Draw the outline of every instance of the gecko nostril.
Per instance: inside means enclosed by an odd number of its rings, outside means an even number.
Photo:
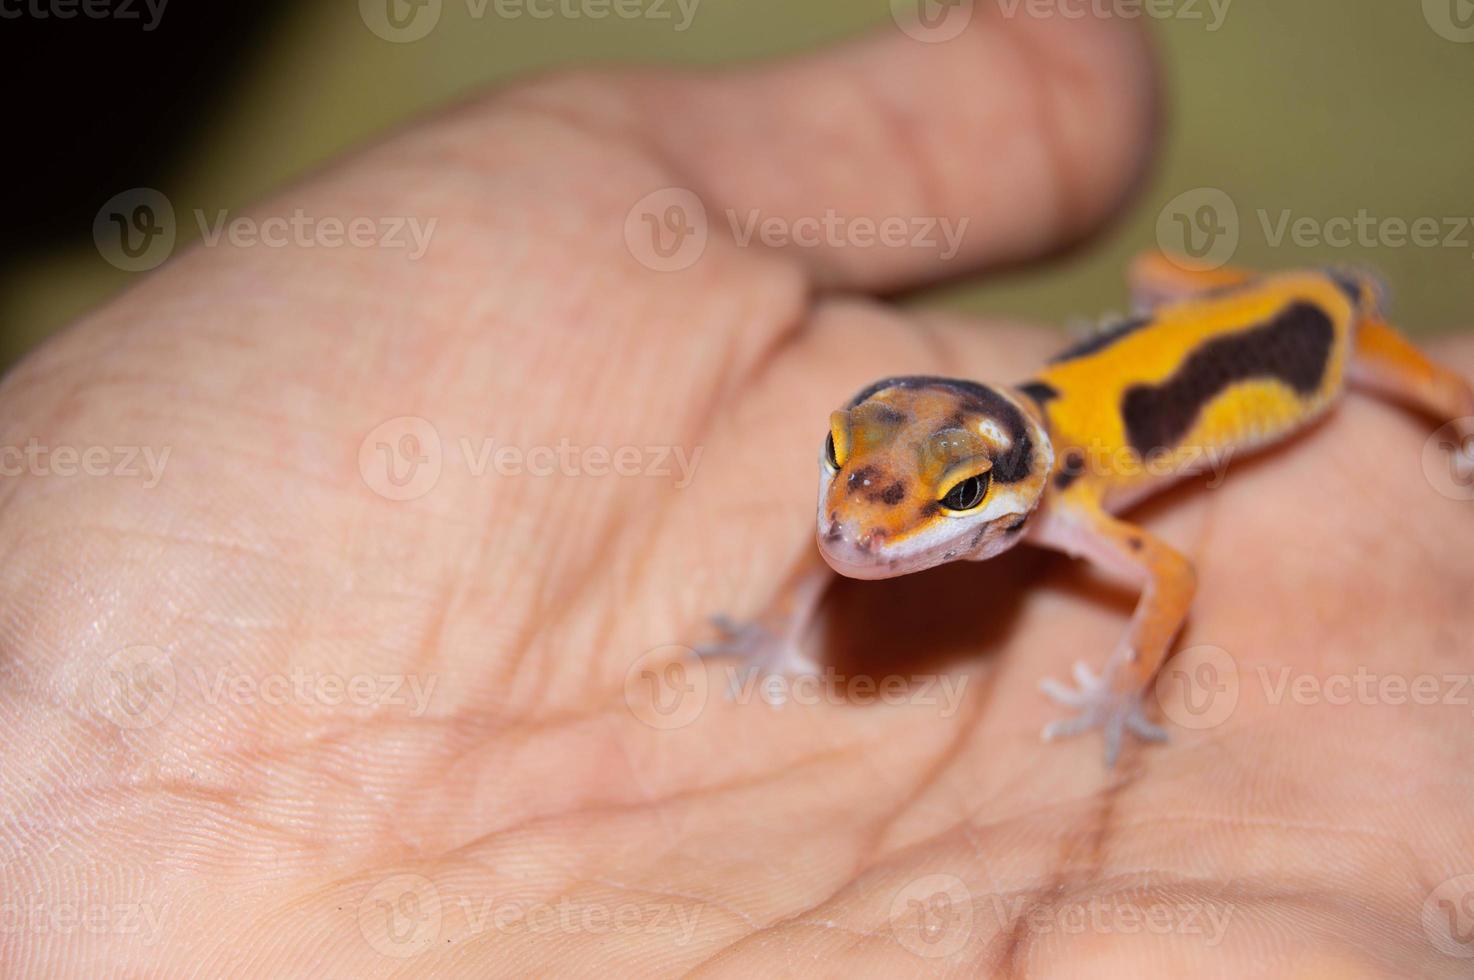
[[[883,543],[887,536],[887,532],[882,529],[871,529],[862,534],[857,540],[857,544],[860,549],[867,553],[873,552]]]

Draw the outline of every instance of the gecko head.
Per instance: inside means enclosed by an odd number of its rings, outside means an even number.
[[[998,554],[1022,540],[1028,520],[1041,499],[1053,462],[1053,451],[1043,425],[1024,405],[1024,399],[1005,390],[966,381],[929,377],[902,377],[883,380],[859,393],[845,409],[833,413],[822,453],[817,535],[820,552],[836,572],[854,578],[888,578],[960,559],[978,560]]]

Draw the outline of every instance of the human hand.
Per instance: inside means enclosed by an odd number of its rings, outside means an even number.
[[[1149,521],[1199,563],[1201,594],[1182,644],[1226,649],[1244,680],[1230,717],[1102,768],[1098,742],[1038,743],[1053,710],[1035,685],[1111,648],[1130,602],[1061,561],[1023,554],[884,583],[845,583],[831,606],[831,644],[841,674],[944,675],[960,700],[879,705],[727,703],[715,681],[678,728],[651,714],[640,675],[671,644],[697,640],[707,613],[753,611],[811,537],[813,464],[829,410],[875,376],[916,372],[1019,378],[1057,343],[1050,333],[903,311],[863,297],[1042,254],[1085,233],[1117,208],[1152,145],[1152,77],[1142,38],[1126,23],[992,16],[943,46],[892,35],[786,65],[718,74],[638,72],[551,77],[451,111],[289,190],[254,213],[435,218],[432,246],[418,262],[386,249],[195,248],[31,357],[0,385],[5,444],[169,448],[161,481],[40,475],[7,480],[0,519],[5,589],[0,706],[0,889],[13,925],[0,934],[3,973],[417,975],[822,972],[1261,973],[1454,974],[1461,963],[1432,947],[1418,919],[1437,883],[1472,870],[1468,713],[1445,707],[1265,704],[1256,668],[1322,677],[1361,666],[1400,675],[1457,670],[1471,630],[1468,512],[1432,493],[1416,469],[1422,424],[1357,400],[1287,453],[1239,465],[1223,489],[1174,494]],[[727,234],[727,211],[768,216],[968,217],[960,254],[903,246],[738,247]],[[683,271],[654,271],[636,202],[664,187],[700,193],[712,230],[701,257]],[[489,441],[526,465],[539,447],[638,447],[637,476],[597,475],[587,454],[569,475],[479,471]],[[695,472],[660,475],[649,447],[680,448]],[[1161,907],[1170,929],[1125,925]]]

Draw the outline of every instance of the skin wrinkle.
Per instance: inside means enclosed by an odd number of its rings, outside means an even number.
[[[969,685],[969,690],[980,683],[984,690],[975,698],[965,695],[969,702],[967,715],[959,721],[957,730],[938,754],[926,767],[906,795],[878,819],[868,838],[867,845],[876,849],[907,811],[960,760],[964,751],[976,736],[995,688],[996,674],[992,674],[980,681]],[[853,870],[852,875],[867,870],[868,866],[862,863]]]
[[[1010,19],[1000,14],[991,21],[1001,36],[1013,45],[1017,55],[1015,59],[1021,70],[1030,76],[1030,83],[1020,88],[1033,99],[1035,110],[1031,116],[1038,121],[1037,140],[1051,166],[1052,179],[1047,183],[1057,196],[1045,226],[1059,233],[1074,223],[1070,216],[1083,214],[1080,201],[1072,200],[1071,190],[1076,184],[1059,136],[1059,122],[1052,110],[1050,92],[1053,72],[1044,68],[1058,70],[1061,63],[1052,58],[1052,53],[1033,43]],[[1063,238],[1073,237],[1074,232],[1059,235]]]
[[[1348,762],[1317,773],[1313,788],[1293,766],[1303,764],[1307,749],[1295,739],[1292,717],[1274,739],[1237,738],[1240,727],[1203,738],[1175,737],[1132,791],[1115,798],[1108,835],[1101,835],[1102,801],[1095,795],[1047,812],[1047,820],[1015,816],[982,824],[1000,829],[974,835],[970,820],[921,842],[886,854],[866,854],[867,839],[880,840],[872,810],[893,828],[910,816],[932,821],[924,793],[907,809],[893,806],[889,779],[865,779],[877,767],[957,791],[960,797],[975,786],[990,787],[980,813],[1030,809],[1038,798],[1074,792],[1101,780],[1097,753],[1041,748],[1020,750],[1046,717],[1032,686],[1037,677],[1056,671],[1077,628],[1103,609],[1052,608],[1058,590],[1042,596],[1042,613],[1001,643],[980,645],[977,622],[942,631],[950,642],[936,645],[971,655],[990,648],[1009,669],[990,672],[987,690],[966,708],[989,724],[974,726],[972,740],[981,751],[961,755],[946,769],[934,752],[951,735],[936,718],[815,714],[823,728],[788,725],[757,712],[709,711],[697,729],[653,733],[631,717],[616,684],[548,691],[545,685],[569,678],[618,675],[612,654],[557,649],[557,640],[618,631],[623,637],[666,629],[671,595],[687,588],[693,608],[707,602],[713,612],[725,595],[761,591],[761,569],[720,570],[708,561],[696,567],[700,580],[688,586],[692,569],[652,545],[656,539],[678,541],[725,535],[745,547],[781,554],[794,550],[783,538],[782,524],[743,503],[743,493],[700,485],[675,507],[673,494],[650,492],[642,495],[629,533],[602,556],[625,580],[614,604],[576,597],[566,614],[578,621],[533,643],[540,657],[514,679],[527,696],[496,703],[496,690],[465,696],[441,725],[408,724],[392,738],[393,730],[341,716],[301,719],[294,712],[263,715],[257,737],[271,752],[257,757],[246,750],[230,760],[230,772],[211,776],[202,792],[240,791],[241,805],[220,807],[227,815],[287,824],[294,841],[326,850],[313,867],[285,870],[281,863],[257,856],[276,836],[241,825],[225,831],[214,812],[199,819],[197,799],[176,800],[173,785],[157,789],[152,783],[140,809],[117,815],[117,800],[56,799],[22,833],[31,851],[45,856],[0,868],[0,895],[30,885],[32,893],[63,901],[82,889],[103,901],[119,896],[166,899],[191,905],[168,925],[165,940],[155,951],[129,944],[126,938],[26,936],[0,943],[0,972],[53,973],[66,965],[85,973],[89,963],[114,962],[148,975],[212,975],[251,966],[254,973],[280,972],[285,963],[324,965],[352,975],[404,972],[475,973],[482,963],[557,973],[556,967],[598,961],[640,965],[659,974],[715,962],[751,973],[806,966],[817,937],[855,935],[854,943],[837,942],[831,970],[883,955],[915,970],[963,972],[972,949],[951,960],[921,961],[899,949],[884,920],[892,888],[940,858],[946,868],[975,881],[987,869],[998,875],[993,890],[1002,895],[1041,870],[1031,859],[1011,870],[989,860],[995,846],[1003,856],[1037,849],[1047,867],[1060,861],[1053,848],[1060,835],[1069,840],[1073,856],[1062,867],[1073,875],[1094,877],[1071,890],[1047,892],[1040,897],[1056,905],[1135,880],[1145,871],[1168,877],[1192,866],[1210,896],[1216,883],[1238,881],[1246,874],[1241,859],[1288,840],[1301,869],[1288,879],[1267,872],[1252,881],[1270,897],[1253,907],[1255,925],[1231,938],[1244,944],[1213,952],[1229,968],[1250,962],[1270,972],[1285,965],[1287,927],[1314,913],[1311,939],[1301,938],[1290,951],[1326,955],[1338,950],[1358,961],[1388,962],[1423,975],[1413,968],[1437,957],[1422,940],[1416,916],[1426,892],[1418,895],[1416,883],[1394,878],[1395,888],[1377,889],[1375,869],[1408,863],[1408,849],[1333,835],[1264,833],[1256,840],[1235,835],[1233,815],[1252,800],[1258,819],[1272,823],[1287,813],[1313,824],[1324,811],[1316,798],[1346,783],[1335,781],[1360,760],[1364,773],[1366,743],[1355,737],[1361,716],[1347,711],[1326,718],[1345,727]],[[688,949],[659,948],[649,937],[560,936],[534,950],[534,940],[490,935],[467,957],[459,939],[402,965],[364,944],[356,903],[373,883],[400,869],[399,854],[421,854],[421,872],[448,887],[489,894],[507,881],[494,873],[510,859],[526,862],[532,874],[565,864],[581,876],[566,890],[591,899],[586,881],[597,875],[623,881],[648,876],[652,889],[683,884],[681,863],[668,856],[674,850],[705,855],[720,848],[748,857],[699,878],[715,899],[747,910],[755,923],[777,918],[809,890],[833,890],[820,921],[790,921],[781,927],[741,934],[740,923],[721,921],[719,929],[700,929]],[[408,508],[366,507],[318,537],[305,540],[321,554],[336,554],[336,534],[351,536],[341,564],[324,562],[321,569],[284,561],[273,589],[331,596],[331,609],[323,617],[298,620],[299,631],[317,640],[342,633],[354,616],[375,623],[374,611],[386,603],[384,589],[369,591],[362,580],[375,576],[363,568],[355,571],[354,561],[396,561],[393,547],[370,548],[374,534],[413,539],[426,563],[416,566],[399,618],[412,618],[409,636],[380,639],[373,654],[376,665],[392,645],[410,661],[436,643],[426,626],[438,615],[444,627],[443,637],[473,636],[486,625],[475,615],[487,604],[488,615],[512,615],[526,594],[567,600],[557,579],[545,592],[538,576],[548,574],[547,554],[530,554],[512,567],[487,561],[496,553],[491,516],[482,516],[480,526],[415,516]],[[1376,740],[1414,729],[1445,748],[1431,760],[1428,751],[1408,753],[1406,773],[1422,770],[1422,778],[1446,787],[1411,797],[1425,801],[1415,829],[1405,830],[1395,816],[1348,809],[1344,815],[1392,839],[1418,842],[1419,876],[1429,888],[1455,869],[1448,863],[1469,851],[1458,813],[1438,812],[1448,808],[1441,794],[1458,785],[1460,760],[1467,757],[1463,727],[1423,714],[1400,719],[1395,728],[1367,725],[1364,734]],[[792,343],[766,353],[769,361],[756,376],[800,379],[807,393],[848,383],[849,376],[873,370],[879,378],[897,350],[909,358],[914,339],[891,326],[847,322],[844,353]],[[1390,511],[1424,519],[1410,535],[1421,545],[1437,549],[1440,524],[1448,538],[1435,568],[1439,581],[1424,576],[1420,589],[1455,595],[1464,577],[1457,558],[1465,540],[1455,511],[1428,497],[1413,475],[1387,467],[1357,474],[1355,486],[1369,501],[1363,514]],[[722,436],[760,443],[776,452],[817,452],[811,430],[802,439],[783,427],[817,429],[823,417],[809,418],[807,403],[792,388],[775,382],[759,393],[773,411],[748,424],[741,417]],[[1227,488],[1209,504],[1225,525],[1244,532],[1233,543],[1273,573],[1273,546],[1307,547],[1307,540],[1295,537],[1295,528],[1245,503],[1247,497]],[[1335,468],[1319,468],[1309,446],[1256,473],[1260,494],[1292,503],[1308,493],[1334,500],[1346,479]],[[1152,847],[1150,834],[1131,830],[1161,797],[1189,800],[1220,823],[1203,822],[1205,840],[1193,851]],[[52,769],[25,754],[26,744],[19,741],[22,731],[43,734],[46,716],[6,717],[9,731],[0,734],[1,785],[51,785],[77,771]],[[128,856],[169,849],[174,838],[188,840],[187,858],[194,863],[210,863],[209,841],[221,842],[220,860],[234,860],[229,877],[205,868],[184,892],[176,879],[157,876],[156,867],[127,862]],[[1133,951],[1142,945],[1129,937],[1088,937],[1084,942],[1032,946],[1020,964],[1038,974],[1097,945],[1106,960],[1134,964]],[[212,597],[185,595],[191,612],[212,611],[198,619],[225,619],[233,609],[255,622],[262,609],[281,610],[282,594],[267,601],[244,586]],[[955,364],[992,365],[1009,357],[1013,344],[1008,336],[986,330],[956,335]],[[147,546],[142,536],[123,539],[114,555],[89,555],[84,568],[61,564],[75,549],[57,553],[57,562],[83,590],[89,582],[107,581],[106,561],[136,562]],[[263,664],[312,666],[320,653],[274,631],[269,637],[243,636]],[[1370,431],[1415,455],[1421,431],[1389,435],[1376,416],[1360,417],[1361,429],[1344,429],[1328,444],[1347,447],[1348,457]],[[1367,572],[1416,562],[1421,552],[1364,530],[1365,543],[1381,543],[1387,552],[1376,567],[1346,564],[1350,581],[1367,581]],[[48,810],[61,806],[63,820],[73,826],[97,825],[98,807],[110,813],[105,836],[65,831],[65,851],[47,838]],[[487,667],[475,641],[448,645],[446,669],[500,675]],[[79,740],[66,765],[89,767],[98,737],[124,744],[105,729],[64,728]],[[586,540],[559,542],[558,561],[578,569],[608,522],[577,525],[592,528]],[[1318,604],[1336,596],[1347,580],[1338,564],[1306,587],[1306,603]],[[9,610],[0,619],[6,649],[33,649],[25,624],[27,613]],[[502,820],[522,806],[540,815],[513,821],[532,828],[525,836],[486,836],[487,816]],[[573,723],[591,731],[571,731],[542,725],[555,698],[578,701]],[[759,307],[753,325],[729,319],[709,326],[725,339],[745,327],[750,341],[778,315]],[[40,581],[57,574],[37,549],[17,563],[10,573]],[[219,558],[194,548],[176,548],[181,580]],[[903,637],[891,652],[903,664],[934,646],[930,636]],[[690,372],[703,382],[721,377],[724,366],[693,365],[692,358],[671,358],[667,369]],[[1335,940],[1375,914],[1392,925],[1345,946]],[[7,513],[7,524],[25,528],[48,514],[33,500]],[[352,424],[366,408],[350,403],[343,406],[342,445],[351,448],[362,435]],[[1202,548],[1201,560],[1224,579],[1237,567],[1227,552]],[[833,882],[867,858],[886,872],[849,883],[848,891]],[[1153,882],[1129,893],[1170,897],[1193,894],[1186,884]],[[481,851],[448,853],[440,842],[451,834],[490,842]],[[1204,966],[1190,937],[1173,936],[1168,951],[1190,957],[1188,968]],[[176,376],[222,367],[179,358],[161,362]],[[322,868],[348,868],[353,885],[347,889],[323,884]],[[727,376],[721,386],[692,388],[724,391],[739,399],[750,383],[744,376]],[[822,807],[802,808],[795,802],[816,787],[835,788]],[[614,812],[582,805],[603,796],[627,794],[630,801]],[[665,336],[630,324],[630,337],[649,351]],[[1396,663],[1411,670],[1421,634],[1411,633]],[[776,288],[750,268],[734,271],[755,292]],[[1244,592],[1230,588],[1208,601],[1219,612],[1237,602]],[[263,514],[254,501],[241,501],[237,493],[221,505],[251,510],[231,520]],[[184,581],[139,585],[168,593],[194,591]],[[208,498],[210,485],[205,479],[184,484],[191,496]],[[545,352],[536,363],[542,373],[555,372],[560,358]],[[468,377],[501,380],[483,365],[468,364]],[[622,766],[643,764],[647,785],[629,778]],[[946,783],[939,774],[973,771],[978,779]],[[184,269],[209,287],[209,263]],[[1284,800],[1289,785],[1315,789],[1316,794]],[[611,730],[623,732],[616,763],[607,741]],[[447,297],[451,318],[460,318],[465,297]],[[83,499],[58,493],[46,504],[57,508]],[[163,744],[171,768],[190,757]],[[116,614],[122,619],[151,611],[141,602]],[[582,768],[589,759],[606,763],[611,772],[591,773]],[[323,580],[355,580],[341,591],[323,589]],[[927,114],[917,111],[919,142],[926,140]],[[536,511],[537,521],[561,519],[557,511]],[[209,348],[190,344],[190,357],[208,356]],[[282,801],[281,794],[299,794],[305,807]],[[271,478],[298,486],[295,477],[272,471]],[[388,285],[413,290],[418,280],[396,280]],[[1343,884],[1339,892],[1319,892],[1328,880]],[[315,774],[329,768],[347,787]],[[1253,894],[1222,883],[1223,894]],[[272,356],[291,362],[295,347]],[[1028,588],[1033,583],[1009,580],[1007,588]],[[179,789],[187,796],[194,784],[186,777]],[[687,826],[685,836],[673,836],[668,828]],[[705,326],[706,320],[683,324],[688,330]],[[1225,631],[1223,642],[1233,646],[1235,634]],[[288,278],[267,263],[258,268]],[[589,357],[589,351],[570,351],[568,357]],[[814,757],[790,769],[790,759]],[[485,780],[467,787],[468,774]],[[1109,150],[1081,157],[1113,157]],[[732,115],[743,115],[740,106],[727,106]],[[287,850],[293,863],[308,860]],[[465,333],[465,323],[444,328]],[[932,57],[948,57],[942,44]]]

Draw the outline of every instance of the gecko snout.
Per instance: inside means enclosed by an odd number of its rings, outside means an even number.
[[[830,521],[823,535],[824,543],[838,548],[856,551],[866,555],[874,553],[884,542],[888,536],[888,532],[880,528],[869,528],[862,530],[857,530],[854,524],[835,519]]]

